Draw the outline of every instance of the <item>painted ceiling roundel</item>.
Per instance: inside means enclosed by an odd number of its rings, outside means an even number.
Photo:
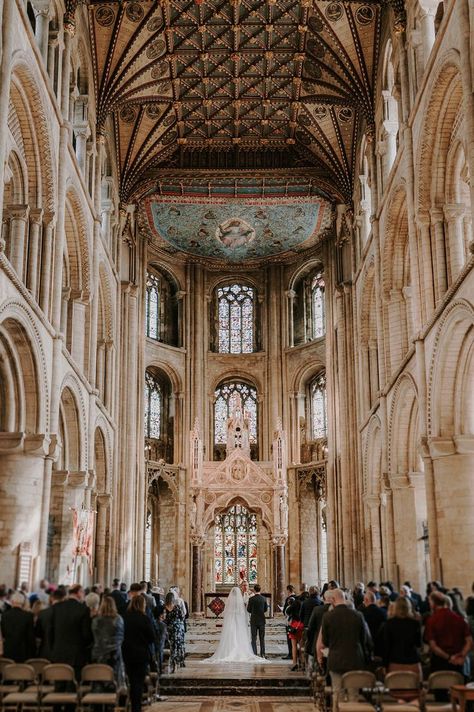
[[[312,247],[319,239],[322,231],[329,227],[332,213],[331,204],[323,198],[271,199],[266,200],[215,198],[211,201],[207,199],[175,197],[151,196],[145,200],[145,214],[156,244],[160,247],[203,257],[237,263],[260,259]]]

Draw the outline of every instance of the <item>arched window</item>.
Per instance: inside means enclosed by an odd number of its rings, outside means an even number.
[[[224,459],[227,440],[227,420],[237,408],[241,408],[244,415],[249,421],[249,440],[252,459],[256,459],[258,452],[258,439],[257,392],[255,388],[243,382],[231,381],[220,385],[215,391],[214,412],[214,449],[215,459]]]
[[[218,287],[216,294],[217,300],[217,352],[222,353],[238,354],[251,353],[255,350],[255,290],[250,286],[234,283],[229,285]]]
[[[145,375],[145,438],[161,439],[162,427],[163,395],[160,384],[154,375],[148,370]]]
[[[325,332],[325,284],[322,272],[318,272],[313,278],[311,284],[311,312],[312,334],[312,338],[315,339],[322,337]]]
[[[292,318],[289,341],[291,346],[297,346],[325,336],[326,329],[325,322],[326,318],[325,301],[325,283],[323,267],[321,266],[310,268],[296,279],[292,288],[287,292],[290,299],[290,313]]]
[[[312,382],[310,386],[310,405],[311,427],[311,440],[315,440],[326,437],[327,433],[327,409],[326,386],[326,375],[323,373],[317,376]]]
[[[157,340],[160,338],[160,281],[158,276],[153,273],[148,273],[146,287],[146,333],[147,337]]]
[[[250,584],[256,584],[258,580],[257,541],[257,516],[249,512],[243,505],[234,505],[226,513],[217,515],[215,520],[214,580],[216,585],[239,585],[243,580],[247,580]]]
[[[148,270],[145,295],[145,328],[147,337],[173,346],[181,346],[180,313],[178,299],[178,286],[171,277],[153,267]]]

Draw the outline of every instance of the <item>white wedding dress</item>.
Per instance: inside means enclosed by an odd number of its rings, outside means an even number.
[[[219,643],[214,655],[202,662],[209,663],[264,663],[264,659],[258,656],[253,653],[250,640],[246,610],[241,592],[238,587],[234,587],[228,596],[223,616],[224,622]]]

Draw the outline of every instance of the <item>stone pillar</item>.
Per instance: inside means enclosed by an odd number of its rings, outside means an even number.
[[[10,205],[8,208],[10,216],[10,227],[9,231],[10,249],[10,261],[20,280],[24,279],[25,253],[25,249],[27,234],[27,229],[29,214],[29,205]]]
[[[42,246],[41,272],[40,281],[40,306],[46,316],[49,316],[50,299],[51,289],[51,276],[53,248],[53,239],[54,221],[55,217],[53,213],[45,213],[43,223]]]
[[[424,67],[426,67],[436,38],[434,21],[437,7],[439,3],[438,0],[419,0],[420,9],[421,41],[422,41],[423,49]]]
[[[36,301],[37,295],[37,289],[39,269],[38,258],[39,260],[39,249],[40,231],[42,223],[43,211],[40,207],[30,211],[30,222],[29,233],[28,256],[27,286]]]
[[[436,207],[431,209],[431,221],[433,228],[433,250],[435,259],[434,272],[434,276],[436,299],[435,298],[436,306],[442,300],[447,289],[447,275],[446,250],[444,228],[444,214],[441,208]]]
[[[14,34],[17,32],[17,22],[15,13],[17,12],[15,0],[4,0],[0,8],[1,55],[0,66],[0,226],[3,222],[3,210],[5,179],[6,156],[8,133],[8,121],[10,90],[11,68],[12,64],[11,60]]]
[[[276,613],[278,610],[278,605],[282,606],[285,600],[286,582],[286,555],[285,548],[286,540],[276,538],[273,540],[274,558],[274,594],[273,609]]]
[[[460,435],[451,437],[433,437],[428,440],[433,466],[438,522],[443,524],[438,527],[438,537],[441,577],[451,585],[466,590],[471,586],[474,567],[474,548],[470,546],[453,546],[453,541],[458,541],[461,534],[463,542],[472,542],[474,538],[474,489],[472,485],[472,474],[474,470],[474,437],[470,435]],[[433,535],[430,531],[430,546]]]
[[[288,318],[289,332],[288,339],[289,347],[294,347],[294,301],[297,293],[293,290],[289,290],[285,293],[288,299]]]
[[[435,307],[435,297],[433,285],[434,277],[435,279],[431,251],[431,241],[429,217],[427,213],[419,212],[416,219],[420,232],[421,270],[423,285],[423,294],[424,300],[423,305],[424,317],[423,321],[426,322],[433,311]]]
[[[99,494],[96,499],[97,516],[96,519],[95,548],[96,558],[95,563],[97,580],[105,584],[109,579],[110,574],[108,557],[109,547],[109,530],[108,523],[110,508],[111,494]]]
[[[449,265],[450,283],[453,283],[464,265],[465,259],[464,219],[466,212],[466,207],[461,203],[457,204],[446,204],[444,207],[444,214],[447,224],[449,251]]]
[[[191,607],[191,611],[194,615],[201,616],[203,615],[203,601],[202,578],[202,555],[204,540],[198,537],[191,537],[192,547],[192,586]]]
[[[39,48],[43,61],[46,65],[48,54],[49,17],[49,6],[43,7],[35,6],[34,8],[36,25],[35,26],[35,38]]]
[[[88,125],[74,128],[74,132],[76,140],[76,155],[79,167],[82,174],[85,180],[87,180],[86,171],[87,144],[87,140],[90,135],[90,130]]]

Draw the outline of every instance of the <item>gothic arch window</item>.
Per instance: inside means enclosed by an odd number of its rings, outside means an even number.
[[[145,437],[153,439],[161,439],[162,425],[163,401],[163,396],[161,386],[156,377],[148,370],[145,375]]]
[[[243,354],[255,352],[255,307],[256,297],[255,290],[250,286],[243,284],[234,283],[220,286],[216,290],[217,328],[217,353]]]
[[[240,406],[244,415],[249,419],[249,439],[252,459],[256,459],[258,448],[258,415],[257,392],[253,386],[241,381],[228,381],[218,386],[215,392],[214,409],[214,451],[215,459],[224,459],[227,439],[227,421],[236,407]]]
[[[311,316],[312,336],[313,340],[322,337],[325,333],[325,284],[322,272],[318,272],[312,279],[311,286]]]
[[[178,288],[171,278],[150,266],[147,275],[145,298],[145,324],[146,336],[156,341],[162,342],[172,346],[180,346],[181,341],[180,334],[180,317],[178,299]]]
[[[150,366],[145,373],[144,406],[144,419],[145,453],[147,460],[157,461],[162,459],[169,463],[174,462],[174,400],[172,396],[172,388],[170,379],[165,372],[155,366]]]
[[[297,346],[325,336],[326,329],[325,282],[323,267],[321,265],[306,272],[295,281],[293,288],[289,290],[291,322],[290,346]]]
[[[258,579],[257,540],[258,531],[257,518],[256,514],[249,512],[244,506],[237,504],[229,508],[227,512],[217,515],[215,519],[214,570],[214,581],[216,585],[239,585],[243,580],[247,580],[251,585],[257,584]]]
[[[310,383],[310,436],[311,440],[316,440],[327,437],[327,407],[326,384],[326,377],[325,373],[321,373]]]

